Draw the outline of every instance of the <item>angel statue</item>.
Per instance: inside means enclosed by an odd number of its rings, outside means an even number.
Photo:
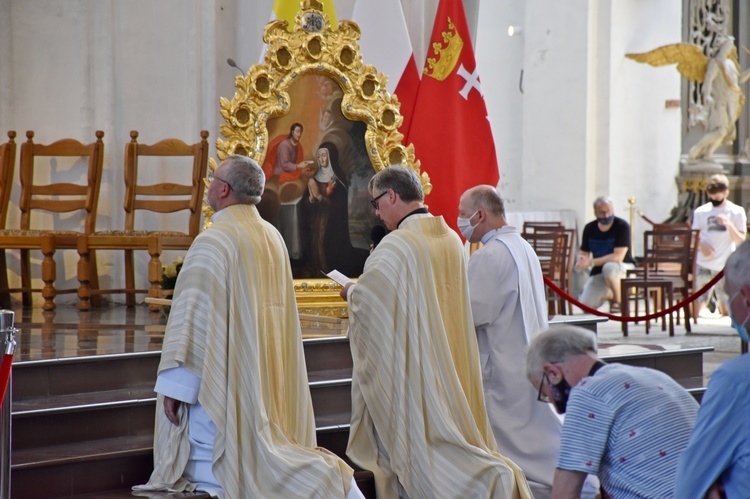
[[[691,81],[702,84],[702,97],[708,113],[703,120],[705,132],[703,136],[688,152],[688,161],[712,163],[714,152],[722,145],[732,144],[736,137],[736,122],[740,116],[745,98],[739,86],[750,77],[749,70],[741,74],[733,37],[721,37],[718,52],[711,58],[704,55],[702,49],[697,45],[682,43],[666,45],[645,53],[625,55],[638,62],[645,62],[655,67],[676,64],[681,75]]]

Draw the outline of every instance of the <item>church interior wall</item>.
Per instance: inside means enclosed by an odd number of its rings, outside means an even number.
[[[660,194],[674,186],[669,169],[677,166],[678,152],[673,151],[670,138],[680,126],[679,111],[663,109],[665,98],[679,98],[678,81],[669,69],[646,68],[622,59],[625,51],[653,48],[665,33],[680,32],[679,0],[618,2],[523,0],[465,0],[501,171],[500,189],[511,211],[570,209],[577,211],[580,225],[591,218],[590,200],[609,189],[621,213],[628,196],[635,195],[643,212],[660,219],[674,202]],[[201,129],[209,130],[212,157],[221,119],[218,107],[219,96],[232,98],[236,71],[225,63],[232,57],[244,70],[260,60],[263,28],[270,18],[273,0],[229,0],[222,2],[171,0],[4,0],[0,10],[0,131],[17,130],[21,144],[26,130],[35,130],[38,144],[69,136],[90,143],[97,129],[105,130],[105,171],[98,215],[98,228],[120,228],[124,224],[122,166],[124,149],[131,129],[137,129],[144,144],[172,136],[194,143]],[[438,0],[401,0],[417,61],[424,61]],[[76,252],[64,251],[58,258],[58,285],[75,286]],[[121,251],[99,257],[103,279],[122,280]],[[338,18],[350,18],[354,0],[336,0]],[[40,219],[40,226],[65,227],[68,217],[51,216]],[[9,252],[10,281],[17,280],[17,256]],[[522,36],[507,37],[508,25],[522,26]],[[12,208],[7,227],[18,227],[19,215]],[[602,55],[599,40],[608,35],[609,49]],[[10,203],[17,208],[20,189],[17,184]],[[35,255],[35,276],[42,256]],[[145,269],[147,256],[137,255]],[[523,94],[518,88],[523,69]],[[60,296],[61,304],[73,296]],[[169,166],[160,175],[170,176]]]
[[[610,62],[608,74],[610,92],[609,119],[609,184],[601,187],[601,192],[608,192],[617,203],[615,208],[623,218],[627,218],[628,197],[634,196],[638,208],[651,219],[658,221],[666,219],[677,202],[678,189],[674,179],[678,175],[681,143],[681,115],[679,107],[666,107],[666,101],[679,101],[681,84],[679,73],[672,67],[656,68],[627,59],[624,54],[645,52],[681,40],[681,0],[655,2],[643,1],[613,2],[611,8],[610,48],[606,56]],[[637,255],[642,245],[641,233],[651,227],[639,217],[635,217],[635,226]]]
[[[586,0],[574,0],[564,4],[533,0],[525,3],[523,109],[520,121],[522,130],[522,149],[521,210],[547,210],[574,209],[581,214],[585,199],[589,161],[587,122],[589,105],[588,54],[590,40],[587,25],[590,3]]]
[[[486,1],[481,3],[481,11],[478,17],[476,49],[476,58],[480,73],[483,91],[488,111],[488,116],[494,136],[500,170],[500,178],[499,191],[504,200],[508,211],[518,211],[522,210],[523,144],[522,122],[524,98],[522,77],[524,53],[524,36],[507,36],[507,26],[523,27],[525,23],[525,14],[524,3],[516,0],[498,0],[493,2]]]

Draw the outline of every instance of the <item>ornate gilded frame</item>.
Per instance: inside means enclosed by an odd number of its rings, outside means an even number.
[[[339,22],[336,30],[331,27],[330,20],[317,0],[306,0],[303,5],[290,32],[286,21],[273,21],[265,27],[263,39],[267,46],[265,62],[252,66],[246,74],[235,76],[236,93],[232,99],[220,98],[220,112],[226,122],[220,126],[221,137],[216,142],[219,161],[232,154],[247,155],[262,164],[269,144],[267,120],[286,115],[292,106],[288,91],[298,78],[308,74],[325,75],[337,82],[343,93],[341,112],[349,120],[366,123],[365,141],[369,158],[376,173],[391,164],[401,164],[415,171],[420,177],[425,193],[429,193],[432,187],[427,174],[420,171],[420,164],[415,158],[413,145],[402,145],[403,135],[397,131],[403,120],[398,99],[386,90],[387,77],[377,71],[374,66],[363,63],[357,41],[362,33],[355,22],[344,20]],[[327,279],[295,279],[295,286],[299,312],[331,317],[347,317],[346,303],[339,297],[340,286]],[[204,202],[205,219],[210,221],[211,209]],[[216,162],[211,158],[210,171],[216,169]]]

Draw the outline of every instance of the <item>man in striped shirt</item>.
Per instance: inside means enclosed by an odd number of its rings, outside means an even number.
[[[603,489],[609,496],[619,498],[672,497],[679,456],[687,446],[691,430],[695,423],[698,405],[690,394],[664,373],[651,369],[620,364],[605,364],[597,358],[596,336],[590,331],[574,326],[557,326],[542,333],[533,340],[527,354],[527,376],[533,385],[539,389],[539,400],[554,404],[558,412],[566,414],[562,430],[560,453],[553,483],[552,498],[578,497],[587,474],[594,474],[599,477]]]

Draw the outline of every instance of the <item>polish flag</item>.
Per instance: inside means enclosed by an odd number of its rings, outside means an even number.
[[[359,24],[361,35],[359,44],[364,63],[375,66],[379,72],[388,76],[387,88],[388,92],[397,96],[401,106],[400,111],[404,120],[399,130],[405,137],[409,130],[420,82],[420,77],[415,60],[402,9],[399,0],[356,0],[351,19]]]
[[[455,229],[460,195],[467,189],[479,184],[499,185],[499,171],[494,142],[481,87],[462,0],[440,0],[410,130],[406,142],[414,145],[416,158],[420,161],[422,170],[428,172],[433,189],[426,201],[432,214],[443,215],[447,223]]]

